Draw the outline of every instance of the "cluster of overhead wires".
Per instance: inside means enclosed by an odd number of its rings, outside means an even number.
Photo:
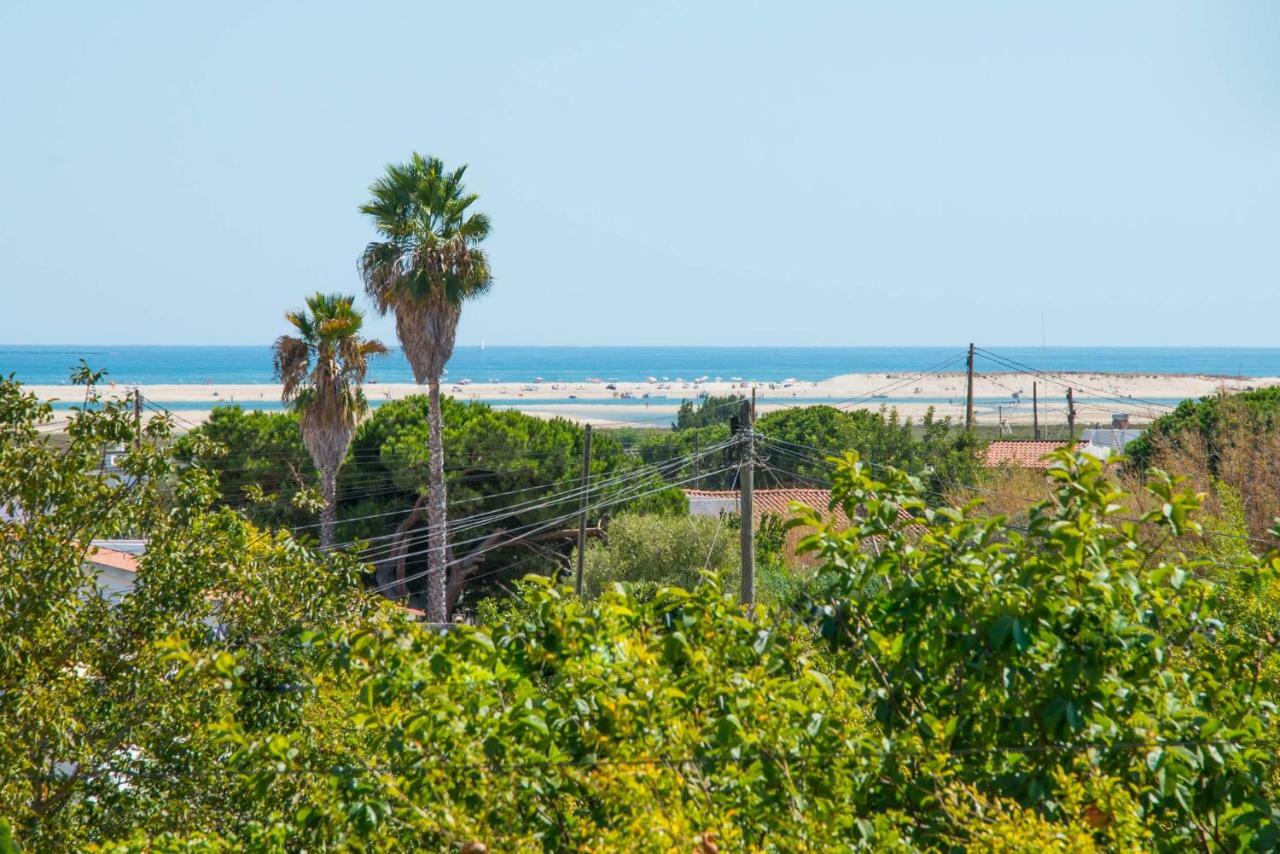
[[[1029,374],[1046,383],[1065,389],[1073,389],[1088,393],[1088,397],[1131,408],[1138,407],[1149,417],[1155,417],[1173,410],[1175,406],[1163,402],[1121,395],[1117,390],[1109,390],[1084,381],[1077,375],[1067,375],[1042,370],[983,348],[975,348],[975,353],[1004,369],[1017,373]]]

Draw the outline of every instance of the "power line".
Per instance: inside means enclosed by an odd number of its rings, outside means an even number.
[[[1142,404],[1148,407],[1171,411],[1177,407],[1171,405],[1132,397],[1126,398],[1120,397],[1114,393],[1078,381],[1040,370],[981,348],[977,348],[979,352],[989,359],[1016,371],[1028,372],[1063,387],[1080,389],[1093,392],[1096,397],[1115,403],[1129,406],[1135,403]]]
[[[457,503],[486,499],[544,488],[565,483],[576,483],[575,487],[548,495],[536,496],[518,504],[495,509],[489,513],[464,520],[450,530],[461,530],[465,522],[468,527],[477,527],[470,521],[478,519],[481,525],[501,518],[541,509],[575,499],[581,493],[581,487],[576,478],[544,486],[534,486],[505,493],[462,499]],[[686,465],[689,461],[716,453],[733,444],[730,439],[702,450],[697,457],[690,455],[679,455],[619,473],[599,477],[593,481],[589,481],[589,488],[596,491],[603,491],[630,480],[649,479],[662,474],[662,469],[678,464]],[[399,509],[388,513],[371,514],[341,521],[349,522],[412,511]],[[390,534],[372,538],[376,540],[397,536]],[[313,524],[293,529],[317,527]],[[354,545],[355,540],[347,544]]]
[[[535,500],[527,506],[501,509],[490,514],[468,518],[452,530],[446,525],[446,531],[455,534],[462,531],[484,527],[501,519],[569,503],[582,493],[581,488],[567,491],[560,496],[547,500]],[[629,479],[636,481],[636,486],[662,477],[661,473],[653,470],[637,470],[621,478],[596,485],[595,490],[599,492],[605,491],[607,487],[620,485]],[[372,554],[383,553],[389,549],[393,551],[402,547],[408,542],[421,542],[429,539],[432,532],[429,527],[424,532],[406,537],[399,543],[381,547],[382,552],[368,552],[364,553],[367,560]],[[488,534],[473,539],[450,543],[451,546],[463,545],[487,539]]]
[[[576,510],[547,521],[530,523],[508,533],[519,533],[519,536],[514,536],[503,542],[471,552],[466,555],[444,563],[446,567],[471,560],[478,555],[500,548],[507,547],[525,539],[530,535],[548,530],[577,517],[581,511]],[[679,482],[672,484],[664,482],[653,489],[637,493],[635,488],[648,486],[648,483],[641,483],[631,488],[631,492],[621,493],[587,508],[588,513],[647,496],[680,485]],[[404,559],[426,553],[429,549],[404,554],[397,559]],[[488,535],[464,542],[464,544],[486,540]],[[429,573],[429,570],[414,577]]]
[[[468,519],[457,527],[452,529],[453,533],[472,528],[482,527],[500,519],[569,502],[581,495],[581,485],[576,488],[567,490],[556,496],[539,496],[515,507],[501,508],[490,513]],[[651,468],[643,468],[589,484],[589,489],[602,492],[630,481],[636,481],[637,485],[663,476],[662,466]],[[678,464],[687,464],[688,457],[676,457],[664,466],[669,468]],[[420,541],[430,536],[429,528],[425,533],[414,535],[407,539]],[[718,450],[718,446],[713,446],[702,452],[704,456]],[[402,546],[403,542],[393,547],[398,548]],[[720,443],[726,446],[731,443]]]
[[[517,537],[476,550],[463,557],[446,562],[441,569],[445,569],[496,549],[508,547],[530,535],[542,532],[577,517],[579,511],[575,511],[541,524]],[[588,512],[596,511],[628,501],[634,500],[691,482],[695,478],[691,478],[673,483],[665,483],[654,489],[637,494],[625,495],[590,506]],[[391,583],[372,588],[371,592],[379,593],[391,588],[429,574],[435,570],[430,568]],[[426,553],[429,549],[403,556],[408,557]],[[732,467],[727,466],[719,471],[727,470]]]

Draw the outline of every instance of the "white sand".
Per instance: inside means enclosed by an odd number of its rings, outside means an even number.
[[[975,376],[976,417],[979,423],[995,424],[1001,416],[1009,423],[1024,424],[1032,422],[1032,382],[1037,382],[1042,423],[1065,422],[1066,384],[1073,386],[1078,424],[1109,423],[1112,412],[1128,411],[1135,422],[1146,422],[1168,410],[1143,401],[1169,401],[1280,384],[1280,377],[1245,379],[1183,375],[1076,373],[1055,375],[1056,383],[1022,373],[988,373]],[[444,392],[460,400],[479,399],[498,402],[541,417],[561,416],[601,426],[623,425],[665,427],[674,416],[682,399],[694,399],[703,392],[713,395],[750,394],[753,384],[749,382],[615,383],[616,389],[607,389],[605,383],[501,383],[443,384]],[[965,375],[961,372],[916,378],[910,373],[891,374],[847,374],[819,382],[754,383],[761,414],[785,406],[825,402],[843,408],[879,409],[883,406],[896,408],[903,417],[920,418],[931,405],[938,416],[964,417]],[[242,403],[249,409],[256,403],[279,401],[279,384],[172,384],[141,386],[144,397],[157,405]],[[368,384],[365,392],[371,401],[394,400],[426,391],[422,386],[407,384]],[[79,401],[83,391],[70,385],[29,386],[43,400]],[[180,426],[199,423],[209,416],[208,408],[173,410]],[[113,385],[102,390],[109,396],[123,396],[132,387]],[[603,403],[625,394],[647,401],[640,403]],[[1000,399],[1002,404],[982,403],[983,398]],[[1020,402],[1014,402],[1013,392],[1020,392]],[[585,403],[564,400],[572,396]]]

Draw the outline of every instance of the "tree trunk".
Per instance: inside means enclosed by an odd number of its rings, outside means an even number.
[[[321,548],[327,550],[332,548],[336,540],[335,536],[336,520],[336,489],[337,467],[327,468],[321,472],[321,488],[324,504],[321,513],[321,527],[320,540]]]
[[[439,376],[434,374],[429,380],[429,458],[428,535],[427,612],[429,621],[446,622],[449,618],[446,591],[446,557],[447,549],[446,530],[447,500],[444,473],[443,431]]]
[[[394,562],[394,580],[398,583],[391,591],[390,598],[397,599],[408,597],[408,591],[405,583],[409,545],[407,535],[421,520],[422,513],[426,510],[427,496],[423,495],[415,503],[409,515],[397,527],[389,556],[380,563],[376,574],[377,586],[384,587],[391,582],[386,576],[383,568]]]

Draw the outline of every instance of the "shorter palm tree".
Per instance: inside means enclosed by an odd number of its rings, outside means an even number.
[[[321,476],[321,490],[324,502],[321,518],[321,546],[328,549],[335,542],[337,475],[359,422],[369,408],[362,389],[370,356],[387,352],[379,340],[365,340],[359,337],[364,315],[354,307],[354,296],[318,293],[306,299],[306,309],[284,315],[298,335],[281,335],[273,345],[275,372],[283,384],[282,399],[288,408],[299,415],[302,439]]]

